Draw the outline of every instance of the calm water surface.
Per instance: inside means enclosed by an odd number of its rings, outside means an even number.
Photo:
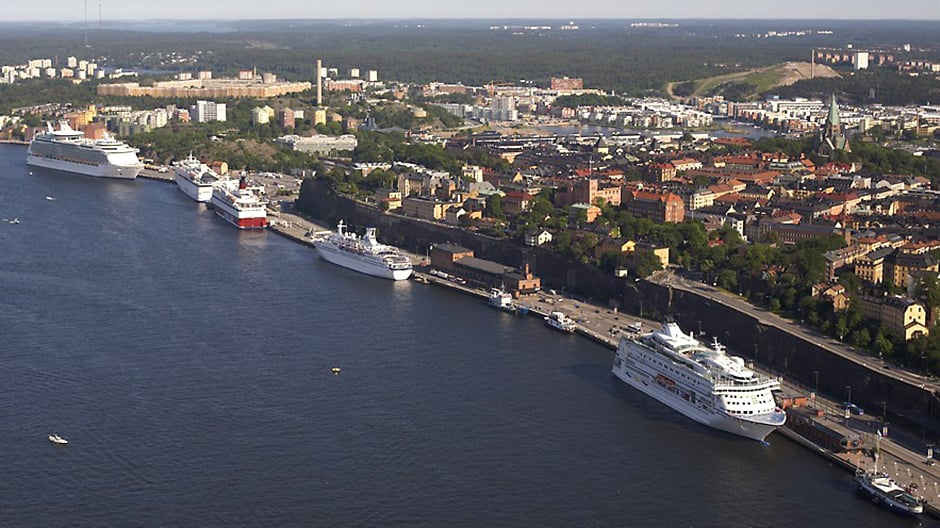
[[[310,249],[270,233],[240,233],[169,184],[149,181],[113,182],[27,169],[22,146],[0,146],[0,218],[19,218],[20,224],[0,223],[0,427],[3,452],[0,476],[0,526],[342,526],[346,527],[535,526],[568,527],[675,526],[872,527],[917,525],[870,505],[854,494],[850,476],[775,434],[767,446],[705,429],[614,379],[610,374],[611,352],[582,339],[549,331],[535,318],[518,318],[488,309],[484,302],[426,285],[378,280],[322,262]],[[45,440],[52,431],[68,437],[70,446],[56,447]]]

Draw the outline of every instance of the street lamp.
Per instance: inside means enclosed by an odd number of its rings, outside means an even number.
[[[851,403],[851,387],[850,385],[846,385],[847,393],[847,402],[850,403]]]
[[[818,391],[818,384],[819,374],[818,370],[813,370],[814,378],[814,389],[811,395],[814,410],[817,409],[816,402],[817,395]]]
[[[882,401],[882,409],[881,424],[881,428],[878,434],[883,437],[887,437],[887,433],[888,433],[887,429],[886,414],[886,401]]]

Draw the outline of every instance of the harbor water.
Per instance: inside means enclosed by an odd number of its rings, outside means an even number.
[[[704,428],[626,386],[611,375],[612,351],[578,337],[551,331],[535,317],[517,317],[488,308],[485,302],[428,285],[371,278],[324,262],[311,249],[268,232],[240,232],[169,184],[150,181],[107,181],[27,168],[23,146],[0,145],[0,286],[0,428],[4,450],[0,486],[0,526],[283,526],[404,527],[476,526],[609,527],[635,526],[876,527],[917,525],[856,497],[851,476],[775,433],[766,445]],[[51,432],[68,438],[69,446],[46,441]]]

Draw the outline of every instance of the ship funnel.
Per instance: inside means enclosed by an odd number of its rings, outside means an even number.
[[[246,189],[247,185],[245,176],[241,176],[239,182],[239,189],[242,190]]]

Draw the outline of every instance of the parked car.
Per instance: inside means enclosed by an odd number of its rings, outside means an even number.
[[[853,414],[860,415],[864,415],[864,410],[855,404],[848,402],[843,402],[842,406],[843,410],[847,410]]]

